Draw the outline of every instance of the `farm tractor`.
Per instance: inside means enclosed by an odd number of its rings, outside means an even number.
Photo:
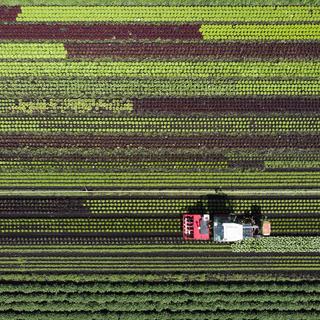
[[[210,214],[183,214],[183,240],[212,240],[218,242],[233,242],[242,240],[248,238],[252,238],[264,236],[269,236],[271,232],[271,226],[270,222],[266,220],[262,221],[249,214],[245,215],[221,214],[215,214],[211,217]]]

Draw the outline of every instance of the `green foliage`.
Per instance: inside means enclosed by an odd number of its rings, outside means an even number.
[[[64,62],[42,62],[35,61],[31,62],[0,62],[0,76],[9,78],[30,77],[34,78],[39,77],[50,78],[54,79],[60,77],[81,78],[112,77],[135,78],[148,78],[152,77],[152,79],[171,78],[199,79],[216,77],[217,78],[233,78],[238,77],[249,78],[267,78],[277,77],[285,79],[294,77],[297,79],[301,78],[318,79],[320,72],[320,63],[317,61],[254,61],[247,62],[239,61],[136,61],[82,61],[72,62],[68,61]]]
[[[67,52],[64,47],[63,43],[39,43],[36,42],[32,43],[0,43],[0,59],[13,60],[20,60],[31,59],[35,60],[50,59],[65,59],[67,56]]]
[[[233,172],[229,172],[201,172],[197,173],[193,172],[161,172],[149,173],[138,172],[93,173],[81,173],[63,172],[59,173],[31,172],[27,175],[23,172],[8,173],[0,174],[0,184],[4,187],[64,187],[83,188],[84,186],[93,188],[104,187],[135,189],[143,187],[146,188],[159,188],[159,187],[172,189],[187,188],[192,189],[195,185],[199,188],[225,188],[244,187],[248,188],[259,187],[303,187],[310,188],[318,186],[320,172]]]
[[[141,116],[131,117],[57,117],[44,117],[2,117],[0,123],[0,132],[51,132],[94,133],[125,134],[158,135],[162,134],[179,135],[187,135],[221,133],[233,134],[252,133],[262,134],[263,133],[288,133],[292,132],[307,133],[312,133],[320,131],[320,118],[312,116],[310,117],[226,117],[198,117],[192,120],[188,117],[145,117]]]
[[[193,79],[129,79],[100,79],[41,79],[37,78],[33,80],[21,78],[15,79],[0,79],[0,89],[2,93],[2,97],[6,99],[41,99],[45,98],[56,99],[66,98],[93,99],[97,97],[105,99],[161,97],[199,97],[222,96],[294,96],[298,95],[307,96],[318,96],[320,93],[320,80],[282,80],[233,80],[225,79],[221,80],[213,79],[200,79],[196,81]]]
[[[293,237],[271,237],[267,238],[265,237],[257,239],[247,239],[241,242],[237,242],[232,244],[232,250],[235,252],[320,252],[320,237],[300,237],[297,236]],[[316,226],[313,227],[317,228]]]
[[[51,7],[22,6],[22,12],[17,16],[17,21],[22,22],[89,22],[93,21],[124,22],[210,22],[242,21],[240,22],[265,21],[269,22],[288,21],[318,21],[320,16],[319,8],[316,6],[311,12],[308,7],[302,6],[281,6],[277,7],[267,6],[257,6],[253,7],[237,6],[217,6],[213,7],[197,6],[182,6],[186,3],[181,2],[179,7],[169,6],[132,6],[128,7],[120,6],[100,6],[80,7],[71,6],[61,7],[57,6]]]
[[[180,0],[151,0],[153,1],[145,0],[85,0],[87,1],[79,0],[2,0],[1,3],[3,5],[20,5],[29,6],[33,5],[36,6],[40,5],[44,6],[53,5],[76,5],[80,6],[87,5],[112,5],[119,6],[117,5],[128,6],[137,6],[135,5],[144,6],[146,5],[151,6],[157,6],[161,5],[166,6],[180,6],[191,5],[198,6],[235,5],[270,5],[274,6],[285,5],[318,5],[320,4],[319,0],[250,0],[184,0],[183,2]]]
[[[219,25],[209,24],[207,25],[202,25],[200,29],[204,40],[227,41],[234,41],[238,40],[243,41],[290,41],[294,40],[298,41],[315,40],[320,40],[320,24],[240,24],[230,25],[224,24]]]

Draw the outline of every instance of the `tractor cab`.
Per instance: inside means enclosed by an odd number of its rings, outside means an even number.
[[[210,240],[210,216],[207,214],[202,215],[200,214],[184,214],[183,217],[183,239],[186,240]]]

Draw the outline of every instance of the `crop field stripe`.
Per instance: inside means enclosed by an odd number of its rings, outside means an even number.
[[[5,282],[1,282],[0,290],[1,294],[24,293],[29,296],[31,294],[46,294],[51,295],[56,293],[69,294],[94,294],[101,293],[113,295],[119,293],[134,295],[147,293],[151,295],[157,295],[170,294],[175,295],[179,294],[184,295],[201,295],[205,294],[214,296],[218,294],[225,298],[233,294],[237,295],[240,294],[244,298],[248,295],[250,296],[260,291],[261,297],[271,294],[277,296],[282,294],[282,299],[286,299],[283,294],[291,295],[300,293],[306,296],[317,294],[320,292],[319,283],[315,282],[303,283],[304,282],[291,283],[277,282],[275,283],[247,281],[249,282],[231,283],[216,282],[212,284],[209,281],[204,287],[201,283],[184,283],[182,284],[177,282],[157,283],[150,281],[145,281],[129,283],[125,281],[116,283],[99,281],[95,283],[91,283],[98,277],[88,275],[89,284],[84,282],[80,283],[66,282],[63,286],[58,280],[67,278],[56,275],[56,277],[48,276],[48,283],[42,283],[28,278],[28,282],[22,281],[28,277],[20,276],[22,280],[20,286],[13,282],[9,283]],[[137,279],[144,277],[136,274]],[[100,280],[109,278],[101,276]],[[7,278],[11,279],[13,277],[8,274]],[[153,277],[157,280],[157,274]],[[259,299],[259,295],[255,297]],[[57,280],[51,283],[55,279]],[[264,293],[261,293],[262,289]]]
[[[237,77],[252,78],[262,78],[266,79],[274,77],[285,79],[294,77],[297,79],[301,78],[316,79],[320,76],[320,61],[282,61],[278,62],[258,61],[243,62],[223,61],[200,61],[202,62],[192,61],[128,61],[124,62],[120,61],[100,61],[62,62],[0,62],[0,78],[44,77],[48,78],[67,77],[83,78],[84,77],[92,78],[99,77],[147,78],[151,77],[155,79],[160,78],[186,78],[190,79],[195,78],[233,78]]]
[[[84,232],[95,233],[122,232],[175,232],[179,233],[181,229],[180,223],[180,219],[173,219],[160,218],[156,219],[140,218],[110,218],[106,219],[92,218],[41,218],[37,219],[33,218],[28,218],[24,219],[1,219],[0,224],[1,234],[12,233],[63,233],[80,233]]]
[[[79,147],[86,148],[90,147],[105,148],[125,148],[128,146],[135,148],[141,147],[148,148],[174,148],[178,147],[191,148],[198,148],[202,147],[211,148],[239,148],[244,150],[247,148],[261,149],[268,148],[298,148],[303,149],[316,148],[320,148],[320,136],[317,134],[294,134],[272,135],[258,135],[254,134],[233,136],[235,135],[218,134],[195,136],[161,136],[125,135],[80,134],[69,134],[65,133],[57,134],[53,134],[41,133],[43,134],[30,133],[26,135],[23,133],[8,133],[6,134],[0,134],[0,145],[2,148],[25,147],[31,147],[36,148],[43,147],[57,147],[61,148],[66,147]]]
[[[218,25],[198,24],[181,24],[177,25],[173,24],[149,24],[145,25],[133,24],[121,25],[121,29],[117,24],[44,24],[39,23],[31,24],[25,24],[21,23],[12,25],[8,24],[0,24],[0,40],[61,40],[65,39],[76,40],[110,40],[115,37],[118,39],[148,39],[153,40],[157,39],[178,40],[198,40],[202,39],[212,41],[249,41],[268,40],[272,41],[287,40],[320,40],[320,24],[264,24],[238,24],[234,25],[222,24]]]
[[[320,20],[320,7],[312,6],[312,12],[307,6],[281,6],[277,7],[271,6],[199,6],[195,7],[189,6],[181,6],[177,7],[173,6],[126,6],[82,6],[22,6],[18,15],[15,21],[22,22],[100,22],[104,21],[113,22],[203,22],[235,22],[254,22],[258,21],[271,22],[311,21],[316,22]]]
[[[273,113],[277,112],[281,113],[292,112],[305,114],[309,112],[317,113],[320,107],[320,99],[317,97],[274,97],[263,98],[251,97],[209,97],[171,98],[161,97],[163,98],[149,98],[141,99],[135,98],[131,100],[133,104],[133,111],[140,113],[146,112],[169,113],[173,114],[198,112],[211,113],[222,113],[226,112],[241,113]]]
[[[135,161],[139,163],[148,162],[160,163],[172,161],[175,162],[187,162],[191,163],[196,162],[202,163],[211,162],[223,164],[226,163],[247,163],[280,161],[291,163],[320,161],[320,152],[316,149],[311,149],[299,150],[299,152],[295,152],[291,149],[287,149],[280,153],[276,148],[264,149],[261,150],[254,148],[248,150],[236,148],[230,150],[222,148],[200,150],[196,149],[177,148],[173,150],[170,148],[164,148],[161,150],[154,148],[132,148],[129,153],[125,148],[118,148],[118,150],[95,148],[76,148],[72,149],[47,147],[46,149],[28,148],[28,150],[20,147],[15,148],[2,148],[0,157],[1,161],[10,162],[8,161],[19,162],[32,161],[41,163],[47,161],[54,164],[58,161],[74,163],[89,163],[96,162],[98,163],[105,162],[109,163],[118,161],[131,163]],[[192,154],[192,161],[188,158]]]
[[[258,319],[249,317],[258,311],[256,307],[251,311],[252,302],[236,302],[230,303],[223,301],[218,302],[209,300],[207,304],[204,296],[202,301],[190,302],[181,301],[175,302],[160,303],[149,301],[145,302],[139,301],[139,303],[130,303],[130,296],[127,301],[123,301],[110,303],[96,302],[82,303],[80,298],[76,303],[60,302],[36,303],[32,302],[20,304],[19,303],[1,304],[0,309],[4,313],[12,311],[21,313],[24,315],[31,314],[31,319],[34,319],[32,313],[38,314],[36,319],[39,319],[39,314],[51,319],[56,319],[56,311],[59,319],[66,319],[71,316],[78,319],[87,319],[91,317],[94,319],[103,319],[102,316],[109,319],[115,319],[120,314],[125,319],[150,319],[146,316],[155,317],[151,319],[165,319],[168,314],[171,315],[170,319],[178,319],[182,320],[185,312],[195,313],[198,319],[205,316],[210,316],[210,319],[234,319],[235,313],[247,319]],[[314,301],[309,301],[304,304],[285,303],[277,302],[261,304],[258,312],[270,314],[275,309],[283,311],[285,316],[290,316],[290,313],[297,312],[305,310],[306,314],[315,314],[315,311],[319,311],[318,305]],[[305,319],[312,320],[317,318],[295,318],[293,319]],[[229,311],[220,313],[220,309]],[[270,316],[269,320],[278,319]],[[77,317],[80,312],[81,318]],[[214,304],[214,308],[209,304]],[[30,319],[27,315],[25,319]],[[60,316],[65,316],[65,318],[60,318]],[[226,316],[228,318],[218,318]]]
[[[137,169],[148,170],[153,170],[157,168],[160,170],[167,170],[176,168],[188,170],[193,170],[196,168],[201,168],[205,170],[222,169],[227,169],[230,164],[226,162],[198,161],[159,161],[155,162],[151,161],[138,161],[134,163],[127,161],[109,161],[93,162],[85,161],[87,162],[75,161],[66,162],[56,161],[4,161],[0,160],[0,172],[12,172],[16,171],[35,172],[40,170],[47,172],[69,172],[74,171],[74,172],[86,170],[87,171],[117,171],[122,170],[137,171]],[[258,166],[261,163],[257,163]]]
[[[118,43],[111,42],[107,43],[84,43],[78,43],[66,42],[64,45],[70,59],[102,59],[106,58],[119,59],[140,59],[144,58],[163,59],[175,59],[182,58],[187,59],[202,60],[212,58],[219,60],[226,59],[273,59],[277,58],[292,59],[320,59],[320,44],[317,42],[305,42],[265,42],[214,42],[206,43],[202,42],[196,43]]]
[[[216,286],[222,282],[226,283],[230,281],[238,286],[252,284],[252,288],[254,283],[267,285],[276,282],[277,284],[298,285],[308,284],[312,283],[317,286],[319,280],[314,273],[304,273],[302,278],[300,272],[293,272],[271,273],[267,272],[259,272],[259,275],[254,274],[237,272],[231,273],[199,273],[191,275],[185,272],[177,274],[169,273],[159,275],[154,273],[152,274],[143,274],[136,272],[129,274],[109,274],[89,273],[84,277],[80,274],[40,274],[30,274],[26,273],[16,274],[0,274],[0,278],[3,285],[12,284],[18,288],[17,284],[23,284],[28,283],[31,285],[38,284],[41,286],[45,283],[54,288],[52,285],[58,284],[59,289],[58,292],[62,292],[60,291],[62,281],[67,285],[73,285],[77,283],[81,283],[85,286],[91,282],[96,282],[97,285],[104,285],[108,283],[111,285],[117,284],[120,289],[120,283],[127,284],[134,284],[147,283],[160,284],[167,283],[164,285],[175,283],[175,284],[188,283],[193,286],[197,284],[201,286],[204,283],[208,284],[214,280]],[[315,292],[314,288],[311,292]],[[307,289],[303,288],[304,292]]]
[[[49,311],[34,312],[22,311],[18,313],[23,319],[38,320],[44,320],[48,319],[59,320],[64,320],[71,316],[75,319],[84,320],[88,319],[90,317],[94,317],[95,320],[105,320],[107,316],[111,320],[117,320],[119,316],[119,312],[113,311],[104,312],[94,311],[79,312],[75,311],[66,311],[62,310],[53,314],[53,313]],[[264,320],[271,320],[278,319],[282,316],[286,316],[293,320],[318,320],[318,314],[314,311],[284,311],[276,313],[272,310],[272,316],[270,312],[264,310],[259,313],[259,319]],[[204,313],[199,313],[199,311],[192,316],[194,320],[201,320],[205,316],[211,317],[209,319],[216,320],[223,319],[238,320],[240,315],[247,320],[256,319],[256,311],[253,313],[248,313],[248,311],[238,311],[234,312],[214,311],[214,312],[206,310]],[[152,312],[144,313],[146,312],[127,311],[121,312],[121,316],[127,320],[134,320],[138,318],[141,320],[155,319],[163,320],[168,318],[168,312],[160,311],[154,312],[156,306],[153,307]],[[185,320],[185,312],[181,312],[170,313],[170,319],[175,320]],[[16,320],[16,312],[8,311],[2,311],[3,315],[5,319],[12,320]],[[229,309],[226,305],[225,309]]]
[[[120,27],[116,24],[55,24],[36,23],[28,24],[18,23],[16,24],[0,24],[0,40],[82,40],[111,40],[115,38],[120,39],[148,39],[153,40],[160,39],[175,40],[202,39],[199,24],[159,24],[161,25],[153,24],[144,25],[136,24],[122,24]]]
[[[138,293],[134,295],[128,294],[128,296],[122,295],[117,296],[116,294],[110,293],[110,295],[101,297],[99,294],[83,294],[82,300],[84,304],[93,303],[93,304],[108,303],[112,302],[115,303],[130,303],[130,299],[134,303],[148,302],[157,303],[164,301],[172,303],[185,303],[190,300],[194,303],[203,303],[203,298],[201,295],[189,293],[188,294],[182,293],[176,294],[172,293],[170,297],[165,297],[165,294],[161,293],[154,293],[147,296]],[[47,301],[52,302],[56,301],[59,302],[65,301],[69,303],[78,303],[81,299],[80,293],[63,294],[59,295],[38,293],[34,295],[30,294],[21,297],[21,302],[29,302],[33,303],[38,301],[43,302]],[[242,296],[238,293],[229,295],[229,297],[224,296],[221,294],[212,294],[212,293],[207,296],[207,302],[219,302],[228,303],[228,297],[231,303],[248,302],[254,302],[256,297],[256,302],[268,302],[268,295],[261,293],[261,295],[257,296],[253,294],[247,294]],[[306,303],[313,303],[319,301],[319,297],[315,294],[308,294],[303,298],[294,294],[287,294],[285,299],[281,294],[273,293],[271,304],[290,303],[288,304],[298,303],[300,298]],[[2,295],[0,299],[1,302],[7,301],[8,304],[15,304],[16,302],[13,296],[7,293]],[[95,301],[96,298],[99,301]]]
[[[23,78],[17,79],[0,78],[0,90],[4,99],[28,98],[33,99],[46,98],[55,99],[64,97],[73,98],[93,98],[97,96],[101,98],[132,98],[169,97],[182,97],[239,96],[293,96],[297,95],[314,97],[320,95],[320,80],[316,79],[306,80],[301,79],[297,80],[290,79],[273,80],[269,79],[265,80],[241,79],[226,79],[222,80],[214,79],[198,79],[197,81],[189,79],[151,79],[128,78],[121,79],[117,78],[113,79],[108,78],[104,79],[100,78],[96,79],[92,78],[84,79],[63,78],[47,79],[36,78],[32,80]]]
[[[288,117],[281,116],[273,117],[199,117],[191,120],[189,117],[177,117],[173,118],[169,117],[123,117],[119,116],[102,118],[94,117],[37,117],[39,118],[27,117],[22,118],[14,117],[1,117],[0,126],[0,133],[21,132],[55,132],[92,133],[125,134],[140,133],[141,135],[150,134],[175,134],[184,135],[193,134],[204,135],[212,133],[253,133],[258,134],[265,133],[289,133],[293,132],[304,133],[318,133],[320,129],[320,116]]]
[[[162,296],[163,300],[165,294],[169,294],[170,296],[179,295],[183,296],[188,294],[192,297],[194,293],[200,298],[203,294],[207,294],[209,299],[209,297],[219,295],[221,300],[228,296],[234,294],[232,297],[241,295],[243,300],[249,299],[252,295],[256,296],[257,301],[262,300],[265,296],[271,294],[276,297],[280,294],[284,300],[284,294],[289,297],[297,295],[304,300],[300,294],[304,294],[303,295],[307,301],[309,297],[315,298],[314,296],[319,294],[318,286],[309,284],[307,287],[301,284],[301,291],[295,285],[287,286],[274,285],[274,289],[266,284],[259,284],[265,293],[261,293],[257,286],[250,282],[252,290],[249,285],[245,286],[240,284],[236,286],[229,283],[230,289],[226,287],[216,284],[216,289],[207,284],[207,291],[202,290],[199,286],[193,284],[194,292],[190,286],[185,285],[183,288],[177,284],[170,283],[165,286],[157,284],[146,283],[145,285],[138,284],[134,287],[126,283],[123,284],[119,283],[117,289],[114,285],[100,284],[91,284],[90,287],[84,283],[76,285],[71,283],[59,287],[55,284],[42,285],[29,283],[28,288],[25,284],[15,285],[1,284],[1,292],[4,296],[14,293],[23,293],[28,297],[34,295],[40,295],[45,294],[49,297],[57,292],[63,295],[74,295],[83,294],[85,298],[91,295],[95,295],[101,293],[107,298],[108,295],[113,296],[120,293],[127,294],[131,296],[138,295],[146,293],[150,296]]]
[[[216,188],[217,186],[226,188],[243,187],[251,188],[258,187],[301,187],[310,188],[319,187],[319,182],[320,172],[256,172],[206,172],[194,173],[190,172],[182,173],[175,173],[171,172],[165,173],[135,173],[128,172],[124,173],[109,173],[105,174],[97,173],[54,173],[38,172],[27,175],[23,173],[0,174],[0,183],[2,187],[47,187],[51,186],[64,187],[109,187],[130,188],[134,189],[139,188],[149,188],[158,187],[177,188],[184,187],[191,188],[195,186],[198,188]]]
[[[235,114],[239,115],[246,114],[265,115],[272,114],[278,115],[288,114],[301,115],[316,114],[320,106],[320,100],[316,97],[285,97],[266,97],[209,97],[171,98],[161,97],[157,98],[109,99],[39,99],[31,101],[24,99],[0,99],[0,114],[8,116],[13,115],[23,115],[27,116],[37,113],[38,116],[44,114],[48,116],[84,115],[99,116],[113,115],[118,116],[122,114],[132,115],[136,116],[141,115],[151,115],[156,112],[160,116],[171,115],[210,114],[214,113],[218,115]]]
[[[241,252],[245,253],[260,252],[289,252],[287,251],[295,252],[319,252],[319,243],[320,237],[294,237],[277,237],[254,239],[248,239],[244,241],[232,244],[231,246],[233,252]],[[291,226],[288,227],[291,228]]]
[[[202,24],[200,30],[204,40],[212,41],[285,41],[298,40],[296,41],[305,40],[320,40],[320,24],[317,23],[313,24],[308,24],[236,24],[232,25],[222,24],[219,25],[215,24]]]
[[[320,5],[320,0],[247,0],[184,0],[182,4],[180,0],[171,0],[169,4],[167,0],[154,0],[151,2],[147,0],[87,0],[83,1],[77,0],[68,0],[68,5],[77,6],[94,6],[92,5],[101,6],[151,6],[149,7],[158,6],[184,6],[233,6],[235,5],[240,6],[264,6],[268,5],[273,6],[278,6],[280,5],[285,6],[289,5],[294,6],[310,5],[315,6]],[[66,5],[66,0],[36,0],[36,6],[62,6]],[[21,0],[17,1],[11,0],[2,0],[0,5],[9,6],[13,3],[18,3],[22,6],[30,6],[30,0]]]
[[[13,43],[7,42],[5,43],[0,43],[0,59],[13,60],[19,60],[28,59],[32,60],[53,59],[67,59],[67,51],[62,43]]]

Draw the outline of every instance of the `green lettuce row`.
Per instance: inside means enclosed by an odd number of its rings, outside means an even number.
[[[196,260],[182,256],[170,256],[169,261],[167,256],[129,256],[127,253],[123,256],[105,256],[101,257],[91,256],[76,256],[72,257],[63,255],[59,256],[37,256],[17,257],[8,255],[0,258],[0,272],[21,272],[25,273],[32,272],[45,272],[50,273],[58,271],[65,272],[72,272],[76,270],[78,272],[93,271],[100,272],[114,271],[119,272],[125,271],[136,272],[160,272],[191,271],[213,272],[230,271],[295,271],[319,271],[319,256],[273,256],[269,255],[263,256],[229,256],[223,255],[205,256],[201,257],[197,256]]]
[[[178,251],[189,252],[199,252],[199,250],[208,253],[224,253],[232,251],[229,244],[225,244],[221,245],[220,243],[209,242],[206,244],[196,242],[196,244],[190,244],[184,243],[180,245],[132,245],[124,246],[120,244],[112,246],[111,245],[105,246],[79,246],[75,245],[65,246],[55,246],[51,245],[47,246],[43,245],[31,246],[1,246],[2,252],[13,254],[23,255],[33,253],[35,252],[45,254],[50,254],[65,253],[70,255],[79,254],[94,254],[97,256],[104,254],[123,253],[121,254],[136,253],[174,253]]]
[[[68,5],[86,6],[96,5],[100,5],[107,6],[105,5],[124,6],[186,6],[205,6],[246,5],[273,5],[277,6],[282,5],[320,5],[320,0],[223,0],[184,0],[182,3],[181,0],[154,0],[151,2],[147,0],[80,0],[48,0],[2,0],[1,5],[20,5],[29,6],[33,5],[36,6],[61,5],[59,6]]]
[[[289,218],[286,220],[281,221],[281,219],[277,218],[273,218],[269,220],[271,220],[272,228],[272,234],[276,235],[277,234],[289,234],[294,235],[307,233],[308,234],[319,234],[320,226],[320,219],[318,218],[308,218],[304,217],[299,219],[294,220],[296,219]]]
[[[85,22],[97,21],[120,22],[186,22],[235,21],[247,22],[256,21],[266,21],[270,22],[281,21],[320,21],[320,11],[319,7],[314,7],[312,11],[307,7],[303,6],[282,6],[278,7],[268,6],[255,6],[257,7],[245,6],[201,6],[197,7],[187,6],[180,6],[178,7],[170,6],[92,6],[88,7],[84,6],[45,6],[22,6],[21,10],[16,19],[19,22],[76,22],[80,21]]]
[[[39,311],[44,312],[59,312],[63,311],[72,312],[99,312],[103,313],[114,312],[123,312],[127,313],[132,312],[171,312],[176,313],[193,312],[197,311],[202,313],[207,316],[207,312],[222,311],[236,312],[237,311],[243,311],[255,313],[257,311],[298,311],[320,311],[319,303],[310,301],[303,303],[297,303],[296,300],[275,303],[270,302],[262,303],[257,302],[256,307],[252,306],[253,302],[244,302],[242,301],[230,303],[226,301],[213,301],[208,298],[208,303],[205,301],[199,301],[187,303],[170,303],[145,302],[138,303],[122,302],[123,303],[113,302],[105,305],[94,302],[88,304],[79,302],[78,303],[60,302],[48,302],[43,304],[39,302],[35,302],[2,304],[0,306],[0,311],[33,312]],[[211,301],[213,305],[209,305]]]
[[[260,312],[248,313],[248,311],[232,312],[216,311],[212,312],[206,311],[205,314],[197,312],[193,313],[188,313],[188,315],[184,312],[175,313],[163,312],[146,313],[128,312],[121,313],[117,312],[107,312],[109,313],[101,312],[74,312],[62,311],[57,313],[47,312],[19,312],[18,314],[14,312],[1,312],[0,319],[17,320],[17,319],[46,320],[50,319],[57,320],[72,320],[76,319],[81,320],[105,320],[106,316],[110,320],[134,320],[138,319],[145,320],[155,319],[164,320],[170,319],[175,320],[203,320],[204,316],[209,317],[213,320],[218,320],[222,319],[235,320],[245,319],[252,320],[285,320],[289,319],[296,320],[319,320],[319,312],[315,311],[291,312],[262,311]]]
[[[238,214],[242,214],[246,211],[256,210],[258,208],[263,215],[268,215],[305,214],[318,214],[320,211],[320,199],[231,199],[221,200],[213,198],[212,200],[208,199],[120,199],[86,199],[83,204],[94,214],[108,214],[113,215],[122,214],[131,216],[137,213],[144,215],[161,215],[164,211],[170,213],[170,216],[176,216],[188,211],[191,208],[202,208],[207,211],[216,212],[221,210]]]
[[[147,188],[151,187],[172,188],[180,188],[184,187],[193,188],[197,185],[197,188],[215,188],[220,187],[224,188],[245,187],[319,187],[320,172],[219,172],[214,173],[208,172],[192,173],[194,172],[180,173],[110,173],[106,174],[90,173],[61,173],[57,174],[51,173],[38,173],[13,173],[0,175],[0,186],[5,187],[71,187],[75,188],[80,187],[90,187]]]
[[[256,239],[247,239],[241,242],[236,242],[231,245],[234,252],[320,252],[320,237],[298,237],[264,237]]]
[[[0,172],[4,173],[15,172],[52,172],[117,172],[121,171],[132,172],[162,172],[201,171],[206,171],[210,172],[215,171],[228,171],[231,167],[233,171],[244,170],[257,171],[261,168],[251,167],[246,167],[246,164],[240,164],[235,168],[231,166],[233,164],[226,161],[153,161],[120,160],[96,162],[90,161],[31,161],[4,161],[0,160]],[[320,161],[265,161],[263,164],[264,168],[271,169],[316,169],[320,168]],[[247,166],[251,166],[249,162]]]
[[[253,294],[259,297],[263,295],[271,296],[281,294],[285,300],[286,295],[319,295],[320,291],[320,284],[316,282],[310,283],[290,283],[286,282],[258,283],[260,282],[239,283],[235,284],[231,282],[209,283],[185,283],[181,284],[177,282],[161,283],[145,282],[133,283],[119,282],[113,283],[109,282],[101,283],[101,279],[107,279],[111,278],[124,279],[132,278],[139,279],[160,279],[159,275],[125,275],[87,275],[86,279],[90,279],[90,283],[83,282],[77,283],[58,283],[24,282],[7,284],[2,282],[0,288],[1,296],[19,294],[29,296],[39,294],[53,295],[57,296],[65,294],[78,294],[82,295],[91,294],[99,294],[106,297],[110,294],[143,294],[148,295],[159,294],[166,294],[169,296],[175,294],[202,294],[214,295],[218,294],[225,297],[232,294],[237,294],[244,297]],[[85,276],[73,275],[47,275],[48,279],[66,279],[83,277]],[[23,275],[15,275],[19,279],[30,279],[30,277]],[[44,275],[34,275],[31,279],[44,278]],[[3,275],[1,277],[13,279],[14,275]],[[259,275],[255,275],[258,281]],[[165,279],[164,274],[161,279]],[[246,276],[250,279],[250,274]],[[96,282],[91,281],[96,280]]]
[[[245,95],[270,96],[282,95],[291,96],[315,96],[320,94],[320,80],[211,80],[197,80],[197,81],[185,79],[168,80],[150,79],[146,80],[136,79],[108,79],[104,80],[100,79],[54,79],[50,80],[42,79],[24,79],[0,79],[0,89],[3,99],[37,99],[48,98],[52,99],[71,98],[83,99],[84,98],[131,98],[135,97],[139,98],[152,97],[182,97],[205,96],[241,96]]]
[[[181,225],[180,219],[175,219],[159,218],[155,219],[141,218],[107,218],[109,219],[87,218],[15,218],[13,219],[4,219],[0,220],[0,233],[27,233],[31,234],[40,233],[90,233],[135,232],[180,232],[181,228],[180,223]]]
[[[63,132],[86,133],[131,134],[135,133],[150,134],[181,134],[185,135],[194,134],[233,133],[268,133],[289,132],[316,133],[320,131],[320,117],[281,117],[198,117],[194,118],[186,117],[94,117],[23,117],[2,117],[0,123],[0,132]]]
[[[127,99],[111,99],[107,100],[95,99],[57,99],[48,101],[44,100],[40,101],[31,101],[8,99],[2,99],[0,102],[0,114],[7,115],[13,114],[22,115],[63,115],[86,115],[88,114],[98,116],[125,113],[131,113],[134,107],[133,102]]]
[[[254,208],[258,208],[261,212],[261,214],[265,215],[272,214],[270,215],[303,214],[318,214],[320,211],[320,199],[298,199],[293,199],[231,199],[227,202],[230,207],[230,211],[240,214],[246,211],[254,210]]]
[[[305,168],[316,169],[320,167],[320,161],[306,161],[308,160],[302,161],[298,161],[292,160],[294,161],[264,161],[264,167],[267,168],[277,169],[278,168],[291,168],[289,169],[296,168]]]
[[[299,77],[318,78],[320,74],[320,63],[317,61],[280,61],[276,62],[264,61],[237,62],[233,61],[163,61],[108,61],[52,62],[39,62],[0,62],[0,77],[44,77],[48,78],[67,77],[81,78],[86,77],[123,77],[146,78],[150,77],[155,78],[207,78],[216,77],[220,78],[227,77],[237,77],[252,78],[259,77],[263,78],[270,77],[295,78]]]
[[[34,60],[47,59],[67,59],[67,50],[65,50],[63,43],[45,43],[41,42],[27,43],[16,43],[4,42],[0,44],[0,59],[13,60],[19,60],[30,59]]]
[[[320,279],[316,273],[294,272],[288,273],[279,271],[276,273],[263,272],[257,273],[242,273],[237,271],[225,273],[191,273],[181,272],[177,273],[169,272],[161,274],[152,273],[150,274],[136,273],[134,272],[129,274],[121,273],[111,274],[91,271],[93,272],[86,274],[71,273],[59,274],[13,273],[0,273],[0,279],[1,283],[0,290],[4,287],[4,292],[18,292],[19,286],[26,284],[30,287],[31,291],[42,292],[46,292],[46,289],[38,289],[45,285],[49,286],[53,292],[63,292],[67,286],[71,286],[88,285],[94,289],[81,291],[82,292],[106,292],[93,286],[95,284],[103,286],[107,284],[117,286],[121,292],[123,289],[120,284],[137,286],[143,284],[149,284],[156,289],[155,284],[167,286],[171,284],[186,286],[187,283],[192,286],[197,285],[201,286],[205,283],[208,288],[209,283],[214,282],[215,286],[221,284],[230,286],[232,282],[236,286],[252,286],[252,290],[256,291],[253,285],[258,285],[260,289],[262,284],[269,287],[267,291],[276,292],[284,290],[284,285],[291,287],[291,291],[301,291],[298,289],[294,289],[293,286],[300,288],[307,292],[317,292],[317,287]],[[246,292],[249,290],[242,287],[242,291]],[[308,289],[302,285],[313,286]],[[30,292],[24,287],[23,292]],[[151,292],[159,292],[159,290],[155,289]],[[32,289],[34,285],[37,285],[36,289]],[[192,288],[190,292],[196,292]],[[231,287],[232,292],[236,291]],[[74,292],[73,288],[70,292]],[[9,283],[11,286],[7,287]],[[170,289],[171,291],[176,289]]]
[[[320,24],[218,24],[220,25],[212,24],[204,24],[199,28],[204,40],[225,41],[233,41],[237,40],[242,41],[287,41],[294,40],[298,41],[305,40],[320,40]]]
[[[220,303],[224,304],[228,302],[236,305],[240,302],[242,303],[254,302],[263,304],[268,303],[274,307],[286,302],[290,305],[296,303],[309,303],[320,302],[320,298],[318,293],[313,293],[309,294],[305,293],[286,293],[285,297],[282,292],[269,294],[269,292],[256,294],[257,293],[230,293],[226,296],[225,292],[219,293],[185,293],[183,292],[167,294],[168,293],[141,293],[133,292],[128,294],[110,293],[106,294],[96,293],[68,293],[52,294],[48,293],[24,294],[19,293],[15,295],[9,294],[1,294],[0,301],[2,303],[15,305],[18,301],[22,303],[50,303],[59,302],[69,303],[70,305],[82,303],[85,305],[91,304],[97,308],[100,304],[101,309],[106,308],[105,304],[113,304],[117,305],[122,303],[126,305],[130,302],[139,305],[140,309],[146,303],[157,304],[155,303],[166,305],[169,309],[171,305],[188,303],[192,304],[196,303],[203,304],[205,299],[209,303],[219,304]]]
[[[163,215],[164,212],[170,216],[176,216],[180,215],[185,212],[189,209],[187,208],[196,207],[198,203],[198,199],[85,199],[84,202],[84,206],[88,208],[92,214],[100,214],[113,215],[122,214],[131,216],[136,214],[139,215],[155,216],[159,215]]]
[[[208,161],[149,161],[105,161],[101,162],[79,161],[53,161],[0,161],[0,172],[6,173],[13,172],[82,172],[105,172],[128,171],[136,172],[141,171],[187,171],[209,171],[227,169],[228,167],[228,162]]]

